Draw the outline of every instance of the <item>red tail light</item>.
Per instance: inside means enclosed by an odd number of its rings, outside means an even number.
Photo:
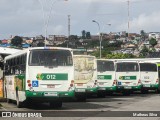
[[[32,80],[27,80],[27,83],[30,83],[31,81]]]
[[[113,85],[116,85],[117,84],[117,80],[114,80],[113,83]]]
[[[142,83],[141,82],[141,80],[139,78],[138,84]]]
[[[32,84],[28,84],[28,87],[31,87]]]
[[[159,83],[159,79],[157,79],[156,81],[157,85]]]

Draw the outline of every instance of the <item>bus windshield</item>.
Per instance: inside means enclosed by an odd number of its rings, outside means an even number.
[[[149,71],[156,72],[157,70],[157,65],[152,63],[140,63],[140,71]]]
[[[139,68],[138,63],[130,62],[123,62],[121,63],[117,63],[117,68],[116,72],[134,72],[139,71]]]
[[[114,71],[114,65],[113,61],[108,61],[98,60],[97,63],[97,71],[100,72],[110,71]]]
[[[69,66],[73,65],[71,52],[68,50],[59,50],[55,49],[57,50],[49,49],[35,49],[37,50],[33,50],[30,52],[29,61],[29,65],[32,66]]]

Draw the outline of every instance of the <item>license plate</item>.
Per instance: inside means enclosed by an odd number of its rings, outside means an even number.
[[[133,87],[129,86],[125,86],[124,89],[131,89]]]
[[[150,84],[146,84],[144,85],[142,86],[144,87],[150,87]]]
[[[43,96],[57,96],[59,95],[55,92],[48,92],[43,94],[45,95]]]
[[[77,89],[74,91],[79,92],[85,92],[85,89]]]
[[[55,88],[55,85],[47,85],[47,88]]]
[[[130,84],[130,82],[125,82],[125,84]]]
[[[99,85],[104,85],[104,83],[99,83]]]
[[[107,90],[104,88],[97,88],[100,90]]]
[[[77,86],[83,86],[83,84],[82,83],[78,83]]]

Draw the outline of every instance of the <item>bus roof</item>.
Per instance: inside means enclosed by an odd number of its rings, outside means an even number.
[[[92,57],[97,58],[95,56],[89,55],[72,55],[75,57]]]
[[[8,48],[4,47],[0,47],[0,54],[2,54],[9,55],[23,50],[20,49]]]
[[[43,49],[57,49],[58,50],[59,49],[72,51],[72,49],[70,48],[56,47],[30,47],[32,48],[28,48],[20,51],[21,52],[17,52],[14,54],[10,55],[6,57],[5,58],[5,59],[9,59],[22,54],[26,53],[30,50]]]
[[[109,61],[113,61],[114,62],[116,60],[110,59],[95,59],[98,60]]]

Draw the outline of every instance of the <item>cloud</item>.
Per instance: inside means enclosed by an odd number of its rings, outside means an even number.
[[[144,13],[139,15],[137,18],[132,18],[134,19],[130,20],[130,32],[139,32],[140,30],[144,30],[149,32],[157,30],[158,33],[160,26],[160,21],[159,23],[160,19],[160,18],[159,14],[160,16],[160,11],[156,11],[158,12],[153,12],[153,13],[148,15]],[[125,30],[123,29],[127,30],[128,24],[127,22],[125,23],[124,23],[117,27],[118,30],[123,30],[121,29]]]
[[[121,3],[121,2],[127,2],[127,0],[80,0],[79,2],[85,2],[85,3],[98,2],[98,3]],[[130,2],[137,2],[137,1],[142,1],[142,0],[130,0]],[[144,0],[143,1],[144,1]]]
[[[49,31],[54,31],[50,34],[56,34],[59,35],[57,34],[62,35],[62,32],[63,34],[65,30],[64,26],[60,25],[57,25],[53,28],[54,29]],[[51,28],[50,27],[50,29],[51,29]]]

